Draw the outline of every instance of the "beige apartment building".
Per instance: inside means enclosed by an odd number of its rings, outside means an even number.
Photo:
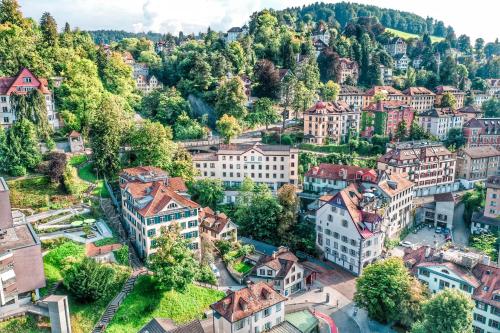
[[[424,87],[411,87],[403,91],[403,94],[409,97],[407,101],[412,109],[418,114],[422,111],[428,110],[434,107],[435,101],[435,94],[426,88]]]
[[[342,85],[340,91],[338,95],[338,101],[340,102],[344,102],[352,108],[354,109],[359,108],[361,108],[363,102],[363,98],[364,92],[360,88],[352,86],[344,85]]]
[[[285,184],[298,184],[298,149],[283,145],[264,145],[256,143],[257,144],[238,144],[220,145],[217,152],[196,154],[192,157],[194,165],[200,172],[199,178],[203,178],[208,177],[221,179],[227,188],[236,187],[240,186],[245,177],[251,178],[255,183],[268,185],[271,190],[275,191]]]
[[[375,97],[378,95],[383,95],[385,100],[390,101],[398,101],[407,102],[407,97],[402,92],[395,88],[391,86],[383,85],[385,86],[375,86],[370,89],[366,91],[363,97],[363,108],[367,107],[371,104],[377,102]]]
[[[325,102],[319,101],[312,107],[304,112],[304,139],[310,143],[323,144],[327,142],[339,144],[345,141],[352,132],[359,132],[359,128],[361,112],[351,109],[347,103],[341,101],[335,102]]]
[[[411,141],[393,144],[389,146],[387,151],[383,156],[379,158],[377,169],[407,175],[408,179],[415,183],[414,191],[416,196],[425,196],[457,190],[458,185],[454,184],[455,179],[456,157],[446,148],[440,142],[416,141]]]
[[[466,179],[464,180],[473,181],[484,180],[491,176],[496,175],[498,171],[500,158],[500,151],[492,146],[482,146],[478,147],[461,148],[457,153],[457,178]]]
[[[455,97],[456,101],[455,109],[459,109],[464,106],[465,94],[465,93],[457,88],[450,86],[437,86],[435,89],[435,95],[436,93],[435,102],[436,106],[440,106],[442,98],[445,93],[450,93]]]
[[[489,176],[485,183],[486,189],[485,206],[484,210],[475,212],[473,213],[471,221],[471,234],[496,233],[500,230],[500,175]]]
[[[146,166],[124,169],[119,176],[122,200],[122,220],[132,242],[141,257],[145,258],[156,251],[156,237],[160,235],[163,228],[176,224],[180,227],[180,232],[182,236],[190,241],[189,246],[196,254],[200,248],[199,225],[199,214],[202,207],[188,198],[186,186],[181,178],[169,177],[165,171],[155,167]]]

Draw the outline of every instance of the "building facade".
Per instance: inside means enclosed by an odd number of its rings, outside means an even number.
[[[316,245],[323,252],[324,258],[342,267],[355,275],[360,275],[364,267],[373,262],[380,256],[384,239],[384,234],[381,230],[382,220],[378,206],[378,202],[359,192],[356,186],[352,184],[345,189],[332,196],[325,196],[320,199],[320,206],[316,212]]]
[[[386,136],[394,136],[396,133],[400,123],[404,122],[408,131],[414,119],[414,113],[409,105],[402,101],[393,101],[385,100],[372,103],[363,108],[362,115],[362,123],[360,126],[360,132],[363,137],[371,137],[376,134]]]
[[[4,179],[0,176],[0,290],[0,314],[4,314],[9,311],[14,310],[23,305],[32,303],[33,294],[35,301],[39,299],[39,289],[46,286],[42,256],[41,243],[31,224],[24,224],[14,225],[12,217],[12,212],[9,197],[9,189]]]
[[[458,289],[470,296],[475,306],[473,310],[473,333],[491,333],[500,331],[500,279],[500,270],[497,266],[489,264],[489,258],[475,253],[454,250],[440,251],[427,247],[422,247],[415,250],[406,250],[404,258],[405,264],[418,279],[429,288],[432,293],[437,293],[447,288]]]
[[[341,87],[340,91],[338,95],[338,101],[340,102],[344,102],[353,109],[360,109],[362,105],[363,101],[363,96],[364,92],[360,89],[357,87],[345,85],[341,85]]]
[[[221,179],[226,187],[226,188],[239,187],[246,176],[249,177],[257,184],[266,184],[274,191],[278,190],[284,184],[291,184],[298,185],[298,149],[283,145],[239,144],[231,144],[227,145],[220,145],[218,151],[213,153],[208,153],[196,154],[192,157],[194,165],[200,172],[199,178],[203,178],[208,177]]]
[[[465,106],[459,109],[457,109],[457,113],[458,112],[464,116],[464,123],[472,119],[477,118],[483,118],[483,114],[482,110],[479,107],[472,105],[468,106]]]
[[[39,78],[33,74],[28,68],[22,68],[16,76],[8,77],[0,77],[0,125],[4,127],[10,127],[16,119],[16,116],[11,103],[11,99],[13,95],[25,95],[32,91],[37,90],[44,96],[46,112],[48,122],[51,127],[56,129],[60,127],[59,120],[56,112],[54,99],[52,93],[48,88],[48,81],[44,78]]]
[[[407,102],[407,97],[400,91],[391,86],[375,86],[370,89],[366,91],[364,96],[363,103],[363,108],[367,108],[370,104],[378,102],[375,97],[379,95],[382,96],[385,101],[392,101]]]
[[[442,98],[445,93],[449,93],[453,95],[455,97],[456,101],[455,109],[459,109],[463,107],[464,106],[465,94],[464,92],[454,87],[450,86],[437,86],[435,89],[436,98],[435,99],[435,105],[439,107],[440,105],[441,107],[441,102]]]
[[[407,96],[409,104],[414,111],[418,114],[423,111],[425,111],[433,108],[435,103],[435,94],[426,88],[424,87],[411,87],[403,91],[403,94]]]
[[[224,240],[233,242],[237,240],[237,225],[228,217],[223,213],[219,212],[215,212],[208,207],[204,207],[200,214],[200,235],[202,238],[206,238],[212,241]]]
[[[433,201],[428,203],[423,204],[418,210],[417,215],[420,215],[420,221],[434,227],[446,228],[451,230],[453,226],[453,218],[454,214],[455,202],[453,195],[450,193],[441,193],[433,195]]]
[[[259,333],[269,330],[285,321],[285,302],[286,298],[277,292],[270,286],[264,282],[258,282],[260,283],[250,284],[245,288],[235,291],[229,290],[227,296],[215,303],[211,305],[213,312],[213,333],[219,333],[235,332],[240,333]]]
[[[460,113],[450,108],[433,108],[422,112],[421,111],[418,118],[420,126],[428,133],[436,137],[441,140],[446,139],[450,130],[454,128],[462,128],[464,121],[464,116]]]
[[[464,179],[473,182],[487,179],[488,177],[498,174],[500,163],[500,151],[491,146],[478,147],[462,148],[457,151],[457,178]]]
[[[415,183],[414,191],[416,196],[425,196],[454,191],[459,187],[454,184],[455,179],[456,157],[440,143],[423,141],[413,141],[409,142],[403,142],[390,145],[387,152],[378,160],[377,169],[383,171],[405,174],[408,179]]]
[[[401,38],[400,37],[396,37],[392,39],[391,39],[389,43],[385,45],[384,46],[384,47],[391,56],[395,56],[399,54],[406,54],[407,46],[406,42]]]
[[[180,234],[189,241],[190,248],[197,253],[200,247],[199,226],[199,218],[201,207],[189,199],[186,193],[187,189],[182,178],[171,178],[161,169],[154,167],[137,167],[122,170],[119,177],[122,201],[122,222],[140,256],[145,258],[156,251],[157,242],[155,238],[161,235],[162,229],[177,224],[180,229]]]
[[[393,83],[393,71],[391,67],[385,66],[381,64],[380,66],[379,64],[380,72],[380,80],[383,85],[389,85]]]
[[[263,281],[272,284],[274,289],[284,296],[288,296],[305,289],[305,273],[304,268],[299,262],[297,257],[285,247],[279,247],[277,251],[274,251],[272,255],[263,255],[255,265],[249,279],[255,282]]]
[[[500,150],[500,118],[477,118],[467,121],[463,126],[463,135],[466,141],[465,147],[492,146]]]
[[[485,206],[484,210],[473,213],[471,221],[471,233],[474,234],[491,233],[496,234],[500,229],[500,175],[489,176],[485,183],[486,189]]]
[[[338,144],[346,141],[349,135],[359,131],[360,112],[350,108],[345,102],[324,102],[320,101],[304,112],[304,139],[310,143],[323,144],[329,142]]]
[[[401,71],[406,71],[408,68],[410,62],[410,58],[405,54],[399,54],[394,57],[395,63],[395,68]]]
[[[338,76],[339,84],[343,84],[350,81],[352,85],[353,84],[356,84],[358,80],[359,72],[359,68],[357,62],[349,59],[347,58],[341,58],[339,59],[338,70]]]

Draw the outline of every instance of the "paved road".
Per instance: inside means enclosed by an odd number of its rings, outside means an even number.
[[[453,226],[452,233],[454,243],[461,246],[467,246],[470,234],[470,228],[466,226],[463,217],[464,209],[464,205],[460,202],[455,208],[453,222]]]
[[[215,264],[218,269],[220,273],[220,278],[218,279],[219,287],[223,289],[223,290],[228,289],[237,290],[242,288],[243,286],[237,283],[232,277],[227,270],[221,258],[219,257],[215,259]]]

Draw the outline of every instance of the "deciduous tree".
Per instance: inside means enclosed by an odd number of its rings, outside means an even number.
[[[229,143],[231,139],[238,136],[242,131],[242,129],[236,118],[230,115],[225,114],[218,120],[216,124],[217,130],[224,139],[225,143]]]
[[[214,210],[217,210],[217,205],[221,203],[224,198],[224,187],[221,180],[216,178],[206,178],[202,179],[196,180],[189,184],[188,188],[193,200],[198,203],[202,206],[207,206]]]

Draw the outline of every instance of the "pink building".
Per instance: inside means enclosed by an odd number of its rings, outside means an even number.
[[[376,134],[387,136],[396,134],[397,129],[400,123],[404,121],[408,130],[414,119],[414,112],[412,108],[403,101],[381,101],[369,104],[366,108],[363,109],[363,114],[361,126],[361,135],[365,137],[370,137]],[[378,118],[382,118],[382,127],[378,129],[376,124]],[[385,115],[380,115],[381,112]]]

